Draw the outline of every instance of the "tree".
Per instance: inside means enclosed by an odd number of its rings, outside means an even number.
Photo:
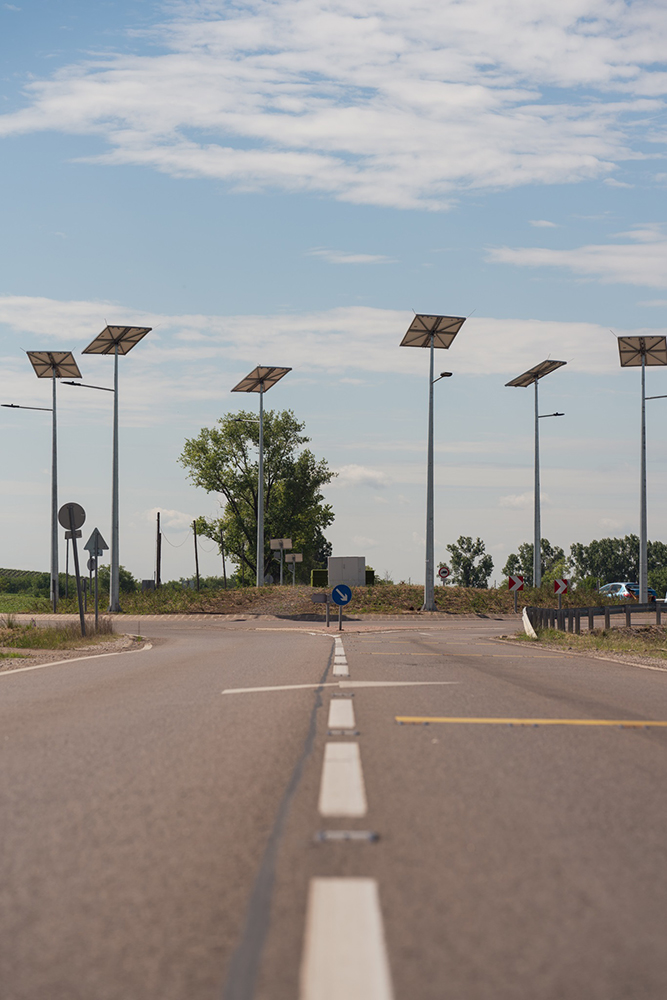
[[[485,543],[478,537],[475,541],[469,536],[459,536],[456,542],[446,546],[451,556],[452,583],[465,587],[488,588],[488,579],[493,569],[493,560],[490,554],[485,554]]]
[[[131,572],[123,566],[119,566],[119,590],[123,593],[133,593],[138,589],[139,583],[134,577]],[[109,565],[101,565],[98,569],[98,586],[101,591],[108,593],[110,582],[110,569]],[[74,588],[77,586],[74,582]]]
[[[269,411],[264,412],[264,516],[265,530],[264,573],[278,573],[278,555],[269,548],[270,538],[291,537],[294,551],[303,552],[303,562],[297,571],[309,575],[310,569],[324,565],[332,548],[322,532],[334,521],[333,509],[324,500],[321,490],[335,476],[324,459],[318,461],[310,450],[302,448],[310,439],[302,433],[305,425],[297,421],[291,410]],[[197,519],[197,531],[219,543],[222,530],[226,554],[239,566],[246,581],[256,579],[256,544],[258,463],[259,425],[254,413],[243,412],[222,416],[214,428],[203,428],[197,437],[186,441],[179,461],[187,469],[190,480],[196,485],[224,497],[226,505],[221,517],[209,519],[201,517]]]
[[[639,561],[639,537],[633,534],[618,538],[605,538],[591,541],[587,546],[580,543],[573,543],[570,550],[576,576],[580,580],[588,578],[596,584],[599,578],[601,584],[628,581],[637,581]],[[667,571],[667,545],[659,541],[655,542],[649,541],[647,545],[649,584],[660,591]]]
[[[543,583],[551,582],[555,579],[566,575],[568,565],[564,550],[558,546],[552,546],[548,539],[541,538],[542,577]],[[518,574],[523,575],[525,585],[533,586],[533,543],[522,543],[518,548],[518,553],[511,553],[502,571],[505,577]]]

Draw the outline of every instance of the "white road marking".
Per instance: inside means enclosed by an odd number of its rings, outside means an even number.
[[[339,699],[330,701],[328,721],[328,728],[333,729],[354,729],[356,724],[353,704],[351,700],[343,700]]]
[[[300,979],[300,1000],[392,1000],[393,992],[384,934],[377,882],[369,878],[320,878],[310,880],[304,947]]]
[[[123,655],[127,653],[146,651],[152,649],[152,644],[148,643],[139,650],[124,650],[100,654],[96,654],[82,657],[75,657],[57,661],[49,661],[44,663],[26,667],[0,671],[0,678],[24,672],[37,670],[52,666],[66,664],[74,664],[83,661],[99,658]]]
[[[233,689],[225,689],[220,693],[227,695],[254,693],[287,691],[333,687],[344,688],[366,688],[421,686],[436,686],[455,685],[462,682],[456,681],[339,681],[333,682],[254,687]]]
[[[341,677],[349,677],[349,669],[342,641],[339,637],[334,636],[334,654],[333,675]]]
[[[319,811],[322,816],[337,817],[360,817],[366,815],[367,805],[359,746],[355,743],[326,743],[325,753],[320,786]]]

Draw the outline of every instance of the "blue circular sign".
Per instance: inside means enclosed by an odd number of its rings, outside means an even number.
[[[347,605],[352,600],[352,592],[349,586],[341,584],[333,588],[332,595],[332,599],[335,604],[341,606]]]

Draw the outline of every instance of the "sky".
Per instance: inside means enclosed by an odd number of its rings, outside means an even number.
[[[196,2],[22,0],[0,4],[1,87],[0,94],[0,402],[49,407],[51,384],[36,379],[24,350],[73,350],[86,382],[111,385],[113,361],[79,354],[107,322],[152,326],[152,331],[120,364],[121,562],[142,580],[154,576],[155,513],[163,512],[163,579],[193,576],[191,522],[197,515],[216,516],[220,499],[192,486],[178,460],[184,442],[226,413],[256,406],[256,399],[229,392],[257,363],[294,369],[266,395],[266,408],[291,409],[306,426],[311,449],[339,474],[325,491],[336,517],[328,533],[336,555],[363,555],[379,574],[423,583],[424,561],[428,352],[398,347],[414,311],[468,317],[449,351],[436,352],[436,369],[454,372],[435,386],[435,561],[448,559],[447,545],[463,534],[484,539],[499,582],[508,553],[532,538],[533,390],[506,388],[505,382],[548,357],[568,362],[540,384],[541,412],[566,415],[541,422],[543,536],[560,546],[639,530],[640,375],[619,365],[616,335],[667,332],[667,6],[642,0],[354,0],[203,0]],[[0,410],[0,567],[49,569],[50,417],[46,412]],[[111,394],[61,385],[58,398],[60,502],[74,500],[87,509],[87,528],[110,534]],[[667,398],[648,401],[649,538],[664,539],[667,516]],[[205,539],[200,571],[220,575],[220,553]],[[647,371],[648,395],[667,394],[667,369]]]

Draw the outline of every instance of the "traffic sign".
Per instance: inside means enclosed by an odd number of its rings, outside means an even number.
[[[84,547],[85,550],[98,557],[103,556],[103,552],[109,548],[103,537],[96,527]]]
[[[86,519],[86,515],[82,506],[76,503],[67,503],[60,507],[58,514],[58,520],[61,526],[68,530],[72,529],[72,520],[74,529],[81,528]]]
[[[335,604],[342,606],[348,605],[352,598],[352,592],[350,587],[345,584],[339,584],[332,590],[332,599]]]
[[[443,581],[449,577],[451,571],[450,571],[449,567],[445,566],[441,566],[438,571],[438,575]]]
[[[559,595],[564,594],[568,592],[568,579],[555,579],[554,582],[554,594]]]
[[[508,585],[510,592],[522,591],[524,588],[524,577],[518,574],[514,574],[509,576],[508,581]]]

